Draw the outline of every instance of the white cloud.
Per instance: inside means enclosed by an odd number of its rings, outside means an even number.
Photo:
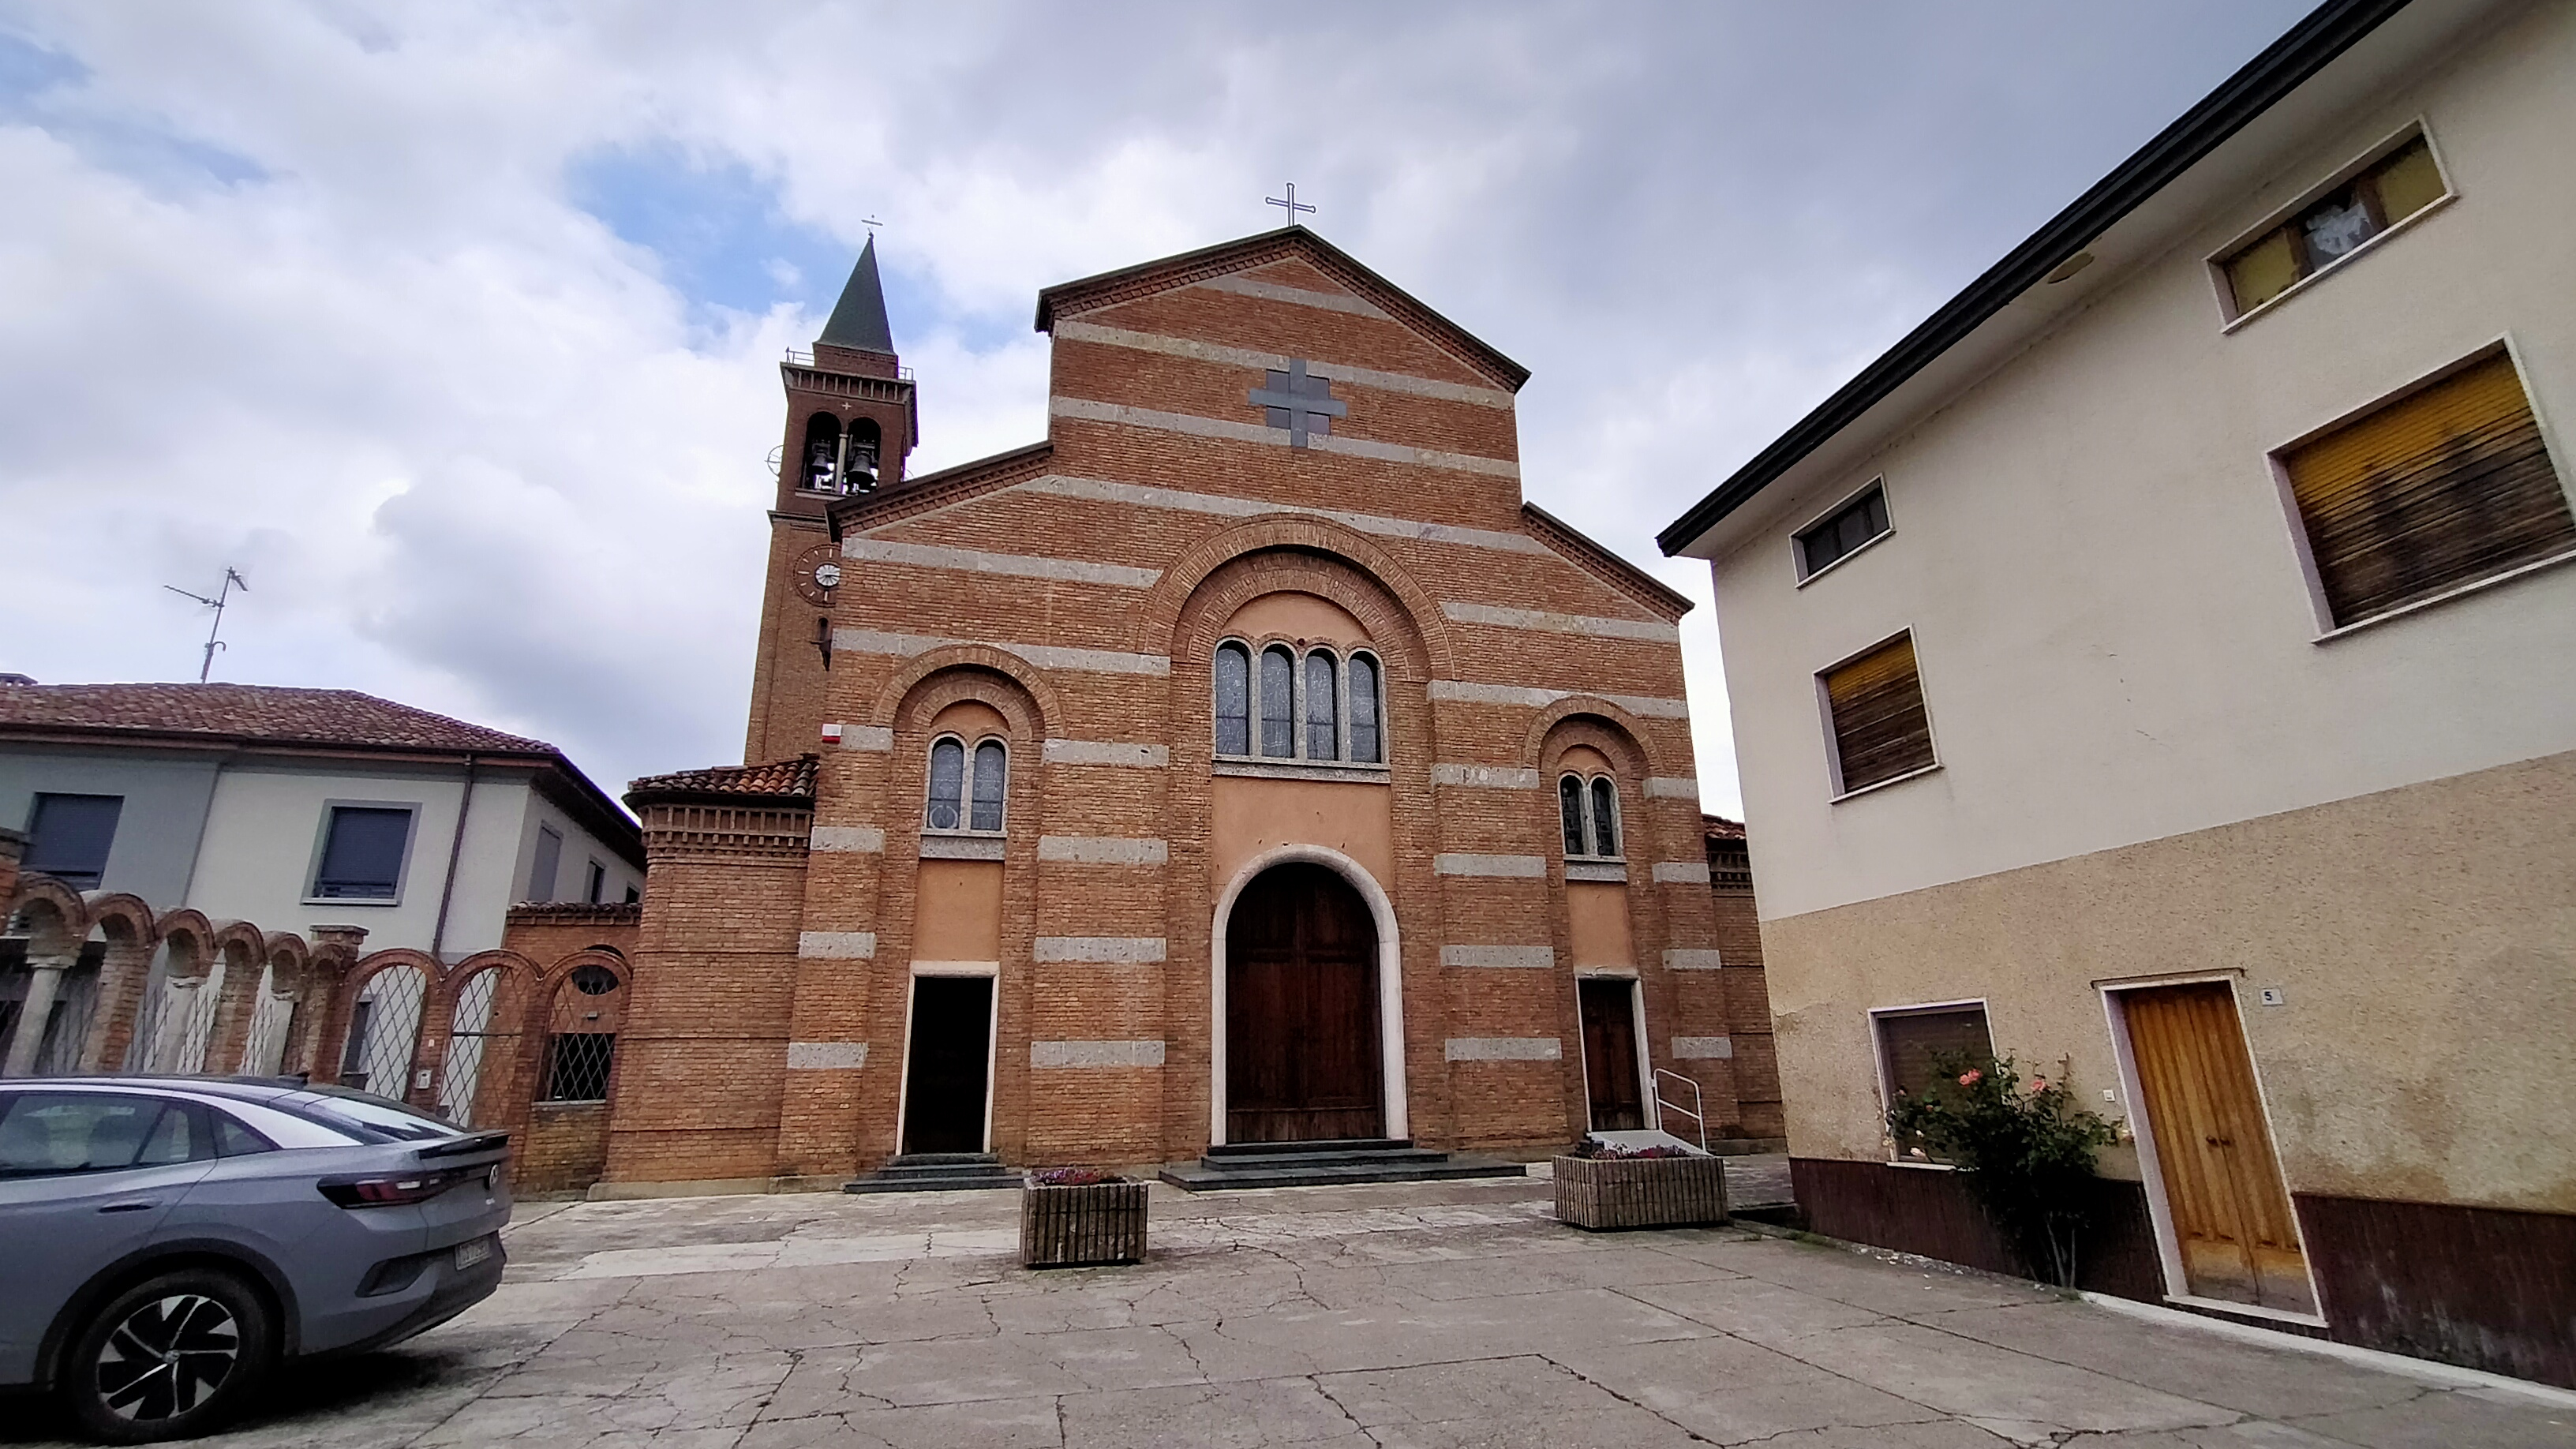
[[[922,380],[923,470],[1040,437],[1047,352],[1026,326],[1037,287],[1276,224],[1259,199],[1294,178],[1327,235],[1536,370],[1522,413],[1530,496],[1705,601],[1697,568],[1654,560],[1650,535],[1865,359],[2294,17],[2292,0],[2110,12],[2041,4],[1841,9],[1309,5],[1284,29],[1270,12],[1197,7],[425,6],[0,4],[0,44],[38,58],[0,89],[0,526],[12,584],[0,597],[0,666],[55,680],[190,677],[202,623],[162,582],[203,589],[238,562],[254,585],[229,622],[225,678],[357,687],[555,740],[613,790],[631,775],[730,759],[739,748],[779,408],[773,362],[820,324],[792,307],[728,314],[675,291],[672,268],[575,206],[566,171],[603,148],[663,148],[765,178],[785,218],[856,244],[871,213],[898,297],[897,339]],[[1706,610],[1685,630],[1709,808],[1737,801]],[[746,262],[774,282],[797,263]]]

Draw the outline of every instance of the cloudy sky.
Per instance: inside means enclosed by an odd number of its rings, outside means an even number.
[[[217,678],[360,689],[555,741],[614,792],[630,776],[739,758],[781,401],[774,361],[815,333],[874,215],[899,348],[921,378],[921,472],[1042,437],[1046,341],[1029,329],[1038,287],[1275,225],[1262,199],[1293,178],[1322,233],[1535,371],[1520,404],[1527,495],[1706,604],[1705,571],[1655,555],[1654,531],[2297,18],[2307,0],[1925,0],[1921,3],[1004,5],[163,3],[0,0],[0,663],[51,682],[194,678],[203,611],[160,585],[210,591],[228,563],[246,574]],[[1715,622],[1703,606],[1685,625],[1706,802],[1736,808]]]

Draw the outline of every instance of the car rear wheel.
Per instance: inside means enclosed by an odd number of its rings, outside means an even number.
[[[89,1320],[74,1343],[57,1382],[82,1429],[107,1442],[137,1443],[202,1434],[232,1416],[266,1377],[276,1355],[272,1318],[262,1298],[239,1278],[216,1270],[192,1269],[160,1274],[117,1295]]]

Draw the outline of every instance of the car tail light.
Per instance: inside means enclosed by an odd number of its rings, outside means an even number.
[[[486,1176],[488,1169],[478,1168],[407,1172],[363,1177],[344,1177],[323,1179],[316,1185],[323,1196],[343,1208],[408,1205],[427,1201],[471,1179]]]

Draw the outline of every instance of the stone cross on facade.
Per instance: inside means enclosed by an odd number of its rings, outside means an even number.
[[[1346,416],[1347,404],[1332,397],[1330,380],[1309,375],[1305,359],[1294,359],[1287,370],[1265,369],[1265,387],[1248,392],[1249,403],[1265,408],[1270,427],[1288,429],[1292,448],[1308,448],[1310,436],[1330,435],[1331,418]]]

